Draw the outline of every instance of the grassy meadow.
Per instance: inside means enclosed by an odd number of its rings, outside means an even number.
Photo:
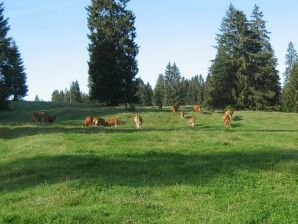
[[[0,112],[0,223],[218,223],[298,223],[298,114],[273,112],[238,111],[234,113],[231,130],[227,129],[222,122],[223,111],[205,112],[201,114],[195,114],[190,106],[181,108],[187,115],[194,115],[197,119],[195,127],[191,127],[168,107],[160,112],[154,107],[137,108],[137,112],[143,117],[144,122],[142,130],[136,130],[133,120],[135,113],[127,112],[121,107],[104,107],[96,105],[74,105],[25,102],[12,104],[12,112]],[[127,122],[119,127],[82,127],[82,119],[88,115],[98,115],[106,119],[115,116]],[[42,111],[57,115],[57,120],[54,125],[32,124],[31,111]]]

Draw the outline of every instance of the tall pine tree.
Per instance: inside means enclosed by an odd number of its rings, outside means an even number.
[[[253,18],[250,22],[250,28],[254,35],[255,39],[251,46],[255,50],[251,50],[250,59],[249,63],[252,65],[250,69],[253,71],[252,76],[252,84],[253,104],[250,106],[255,109],[264,109],[265,107],[272,106],[276,105],[280,103],[280,96],[281,89],[280,87],[278,71],[276,69],[277,64],[277,60],[274,55],[274,52],[270,43],[269,33],[266,29],[266,23],[263,19],[263,13],[259,9],[259,8],[256,4],[251,16]]]
[[[10,73],[9,71],[9,76],[11,80],[11,93],[13,96],[13,100],[15,101],[22,98],[22,97],[26,96],[27,92],[28,92],[28,88],[26,84],[26,75],[25,70],[21,56],[17,46],[15,42],[13,41],[9,50],[9,63],[11,66]]]
[[[274,56],[274,52],[269,41],[269,33],[266,29],[265,22],[262,18],[263,14],[256,5],[252,14],[252,20],[248,21],[245,14],[242,11],[235,9],[231,4],[222,22],[220,30],[221,33],[217,35],[217,54],[210,69],[210,77],[208,77],[206,102],[213,107],[223,107],[227,105],[232,105],[239,108],[256,109],[262,109],[268,106],[273,106],[279,103],[280,93],[279,77],[276,68],[277,61]]]
[[[87,8],[88,14],[88,25],[90,32],[89,37],[90,41],[89,48],[88,47],[90,57],[89,62],[89,81],[90,95],[91,99],[108,104],[131,103],[137,100],[135,94],[137,90],[137,84],[136,75],[138,71],[136,57],[138,53],[138,47],[135,42],[136,33],[134,25],[135,17],[132,11],[126,9],[126,7],[128,0],[92,0],[91,5]]]
[[[137,92],[136,94],[139,99],[139,101],[140,105],[144,106],[148,106],[152,105],[152,103],[153,91],[151,86],[147,81],[147,84],[144,83],[143,80],[140,79]]]
[[[8,24],[8,19],[4,17],[4,10],[3,3],[1,3],[0,6],[0,109],[2,108],[6,108],[7,106],[7,101],[10,95],[11,90],[9,85],[10,85],[8,78],[7,72],[9,67],[8,58],[9,46],[11,39],[7,37],[8,32],[10,28]]]
[[[173,104],[182,105],[183,103],[183,91],[182,78],[179,69],[175,63],[174,62],[172,66],[170,61],[166,67],[166,68],[164,76],[165,80],[165,101],[167,105],[175,105]]]
[[[10,37],[6,37],[10,28],[8,24],[8,19],[3,16],[4,11],[3,2],[0,5],[0,108],[3,108],[7,107],[9,98],[12,96],[13,100],[17,100],[25,96],[28,90],[26,83],[26,74],[24,70],[23,62],[17,46],[15,42]]]
[[[76,81],[78,80],[74,81],[71,83],[70,90],[71,102],[80,103],[81,101],[81,93],[78,81]]]
[[[161,73],[158,77],[154,90],[153,95],[153,104],[157,106],[162,106],[166,103],[164,101],[165,95],[165,80],[163,75]]]
[[[282,99],[282,110],[288,112],[298,112],[298,62],[296,61],[293,65],[291,70],[289,74],[289,79],[284,88]]]
[[[285,64],[286,66],[284,74],[284,85],[286,85],[289,79],[289,75],[294,65],[298,58],[298,56],[294,46],[293,42],[290,41],[288,45],[287,52],[285,58]]]
[[[201,74],[200,76],[196,75],[189,80],[189,83],[187,91],[186,104],[192,105],[197,103],[202,104],[204,100],[204,80]]]

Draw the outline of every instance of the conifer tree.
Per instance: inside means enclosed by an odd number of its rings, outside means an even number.
[[[276,70],[277,60],[274,55],[274,52],[270,43],[269,33],[266,29],[266,23],[263,19],[263,13],[259,9],[259,8],[256,4],[251,15],[252,19],[250,23],[250,27],[255,36],[254,42],[250,47],[256,50],[250,50],[250,59],[249,63],[253,66],[250,67],[251,71],[253,71],[252,76],[252,81],[251,86],[253,98],[253,103],[250,108],[258,109],[262,109],[267,106],[273,106],[279,104],[280,100],[280,89],[281,91],[279,80],[278,71]]]
[[[269,41],[269,33],[266,29],[265,22],[262,18],[263,14],[256,5],[252,14],[252,20],[248,21],[245,14],[241,11],[235,9],[231,4],[222,22],[220,30],[221,33],[217,35],[217,54],[210,69],[210,76],[208,79],[206,101],[214,107],[225,107],[225,105],[233,105],[239,108],[258,109],[262,109],[268,106],[273,106],[279,103],[280,95],[280,89],[278,73],[276,69],[277,60],[274,56],[274,52]]]
[[[91,99],[101,102],[115,105],[121,103],[131,103],[137,100],[136,94],[138,81],[135,77],[138,71],[136,57],[138,53],[138,47],[135,42],[136,33],[134,25],[135,17],[132,11],[126,9],[126,6],[129,0],[92,0],[91,5],[87,8],[88,14],[88,25],[90,32],[89,36],[90,42],[88,49],[90,57],[89,62],[89,86]]]
[[[165,91],[165,80],[163,75],[161,73],[158,77],[154,90],[153,95],[153,104],[157,106],[161,106],[164,105]]]
[[[285,58],[286,58],[285,62],[286,68],[284,74],[284,85],[286,85],[289,79],[289,75],[294,65],[298,58],[298,56],[294,46],[293,42],[290,41],[288,45],[287,52]]]
[[[8,103],[7,101],[10,95],[11,90],[9,85],[10,83],[9,82],[7,73],[9,66],[8,62],[9,46],[11,39],[7,37],[7,34],[10,29],[10,28],[8,24],[8,19],[4,17],[4,10],[3,3],[0,3],[0,50],[1,48],[0,55],[0,109],[6,108]]]
[[[143,80],[140,79],[138,86],[138,89],[136,94],[139,100],[140,105],[144,106],[148,106],[152,105],[153,90],[152,90],[151,86],[147,81],[147,84],[144,83]]]
[[[72,82],[70,87],[71,101],[74,102],[78,103],[81,102],[81,93],[78,81],[77,80]]]
[[[52,94],[51,99],[52,102],[57,102],[55,103],[59,102],[60,96],[59,90],[54,90]]]
[[[298,112],[298,62],[297,62],[293,64],[291,71],[289,75],[289,79],[284,88],[282,99],[282,110],[288,112]]]
[[[39,97],[37,96],[39,95],[36,95],[34,101],[36,102],[40,102],[41,101]]]
[[[22,59],[16,44],[11,38],[7,36],[8,32],[10,28],[8,24],[8,19],[3,16],[4,10],[3,3],[0,3],[0,109],[8,106],[8,99],[13,95],[13,100],[17,100],[25,96],[28,90],[26,84],[26,75],[25,73]]]
[[[183,103],[183,92],[182,77],[181,77],[179,69],[175,63],[174,62],[172,66],[171,63],[167,63],[169,64],[166,66],[165,75],[164,73],[165,83],[165,98],[166,104],[171,105],[177,104],[180,105]]]
[[[13,100],[15,101],[25,96],[26,96],[27,92],[28,92],[28,88],[26,84],[26,75],[25,70],[21,56],[15,42],[13,41],[11,46],[9,50],[9,63],[11,66],[11,68],[9,72],[9,77],[11,81],[11,95],[13,95]]]
[[[201,74],[199,76],[197,75],[191,78],[188,83],[189,83],[187,91],[186,103],[190,105],[200,103],[198,104],[202,104],[204,100],[204,84],[205,86],[204,80]]]

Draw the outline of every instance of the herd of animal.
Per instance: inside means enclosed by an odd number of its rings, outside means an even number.
[[[87,116],[83,121],[82,125],[85,127],[94,126],[92,127],[101,126],[113,126],[118,127],[118,125],[124,124],[124,122],[117,118],[112,118],[105,120],[102,118],[97,116],[95,117],[91,116]],[[32,115],[32,119],[33,123],[39,123],[43,121],[46,124],[52,124],[56,120],[56,116],[51,115],[44,112],[33,112]],[[223,121],[225,126],[229,128],[231,128],[231,124],[233,113],[233,109],[229,109],[224,112]],[[191,126],[195,126],[195,121],[196,121],[195,117],[191,116],[185,116],[185,112],[180,111],[180,118],[182,119],[186,118],[189,125]],[[136,126],[137,129],[142,128],[143,120],[143,118],[139,115],[135,115],[134,120],[134,122]],[[201,105],[197,104],[192,106],[195,112],[200,113],[201,113]],[[179,109],[179,105],[173,105],[171,110],[175,113],[177,113]]]
[[[32,115],[32,119],[33,123],[43,122],[41,121],[43,120],[45,124],[51,124],[56,120],[56,116],[50,115],[44,112],[33,112]]]

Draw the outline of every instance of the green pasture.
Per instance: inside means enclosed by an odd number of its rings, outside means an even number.
[[[195,116],[197,121],[195,127],[190,126],[176,114],[166,107],[161,112],[155,107],[137,108],[137,112],[129,112],[120,107],[105,107],[96,105],[21,102],[11,105],[12,112],[0,112],[0,223],[163,223],[298,223],[298,114],[292,113],[245,111],[235,111],[231,129],[227,129],[222,122],[223,112],[203,110],[203,114],[195,114],[190,106],[180,108],[189,115]],[[83,118],[88,115],[100,116],[104,118],[118,117],[126,123],[118,127],[82,127]],[[57,116],[57,121],[52,125],[32,124],[31,115],[33,111],[43,111]],[[144,118],[143,128],[139,130],[135,128],[133,117],[137,113]]]

